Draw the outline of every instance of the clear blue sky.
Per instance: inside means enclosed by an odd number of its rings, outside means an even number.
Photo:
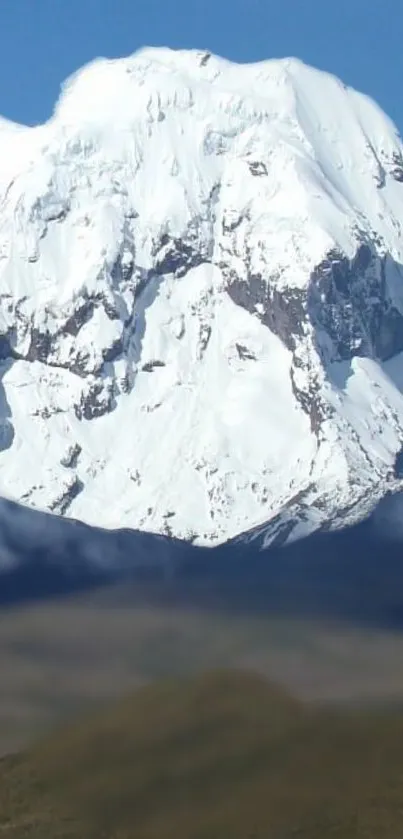
[[[373,96],[397,123],[403,133],[403,0],[254,0],[0,0],[0,115],[33,125],[50,117],[62,81],[80,66],[97,56],[115,57],[130,54],[142,45],[167,45],[172,47],[205,48],[231,59],[243,62],[288,55],[294,55],[316,66],[336,73],[347,83]]]

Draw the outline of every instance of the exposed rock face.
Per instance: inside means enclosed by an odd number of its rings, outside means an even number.
[[[313,323],[320,334],[326,333],[326,340],[331,339],[333,352],[332,360],[350,360],[355,356],[370,356],[385,361],[403,351],[403,316],[399,309],[395,306],[386,281],[385,259],[366,244],[360,244],[352,260],[347,259],[342,253],[332,252],[313,272],[308,293],[308,307]],[[392,268],[403,284],[403,273],[400,265],[396,264]]]
[[[67,83],[51,122],[34,130],[2,123],[0,134],[0,495],[98,525],[146,529],[211,545],[242,534],[266,544],[294,539],[317,528],[332,528],[364,517],[385,494],[401,488],[403,437],[403,232],[403,154],[395,128],[374,104],[337,81],[294,60],[274,61],[253,67],[239,67],[207,54],[148,49],[122,62],[95,62]]]

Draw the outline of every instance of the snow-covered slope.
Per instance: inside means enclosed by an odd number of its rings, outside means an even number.
[[[1,364],[0,495],[106,527],[134,527],[214,544],[246,532],[268,544],[275,539],[295,538],[322,525],[335,527],[366,515],[388,491],[401,488],[399,453],[403,444],[403,197],[403,148],[394,126],[371,100],[292,58],[240,67],[206,53],[146,49],[123,61],[96,61],[66,83],[52,120],[33,129],[0,122],[0,348]]]

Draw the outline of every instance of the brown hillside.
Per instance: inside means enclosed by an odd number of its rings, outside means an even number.
[[[256,676],[235,672],[217,672],[192,680],[171,681],[139,690],[132,698],[73,727],[58,731],[29,753],[4,759],[0,765],[0,835],[7,839],[205,839],[313,839],[367,837],[399,837],[403,821],[403,715],[398,712],[335,712],[303,707]]]

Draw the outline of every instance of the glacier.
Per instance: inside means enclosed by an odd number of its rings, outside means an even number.
[[[146,48],[123,60],[96,60],[65,83],[51,120],[33,128],[0,121],[0,497],[103,528],[134,528],[212,546],[231,539],[258,540],[262,546],[294,540],[316,530],[343,527],[367,517],[380,501],[403,487],[403,145],[395,126],[374,102],[329,75],[292,58],[239,66],[207,52]]]

